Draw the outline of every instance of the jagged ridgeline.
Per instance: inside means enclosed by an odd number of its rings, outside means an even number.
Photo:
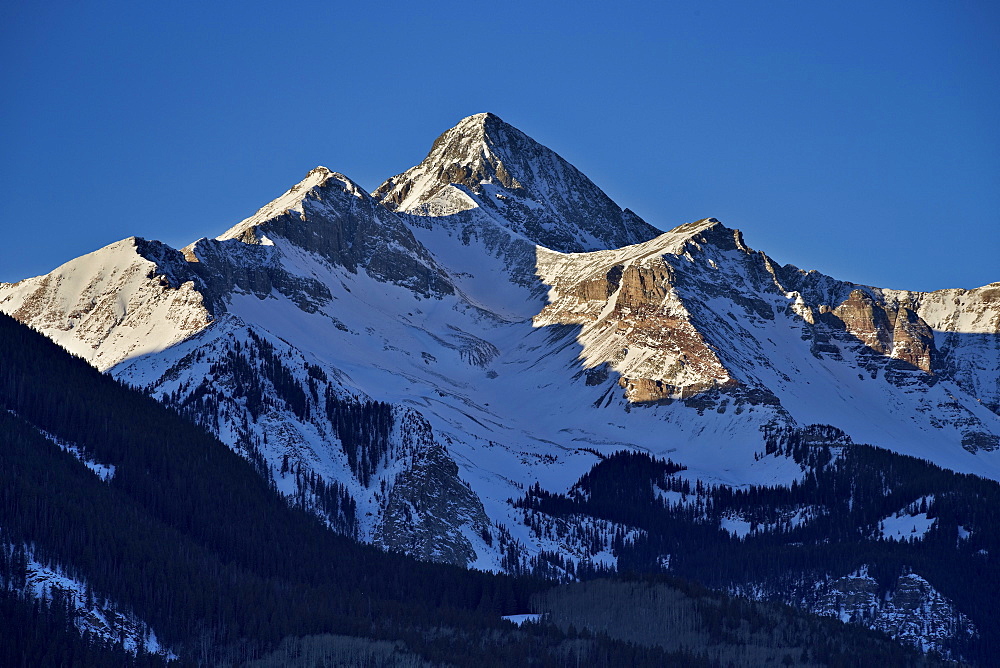
[[[711,666],[702,652],[619,639],[596,628],[561,629],[551,623],[517,628],[499,618],[502,613],[530,611],[530,596],[552,587],[539,581],[484,574],[383,553],[331,533],[308,514],[288,506],[242,457],[173,412],[104,376],[41,336],[0,313],[0,605],[6,622],[0,626],[0,662],[4,665],[161,665],[170,657],[191,665],[314,665],[335,660],[398,666],[447,665]],[[823,641],[783,632],[782,641],[812,654],[826,647],[918,665],[918,656],[884,639],[838,624]],[[697,615],[689,617],[697,629],[706,624]],[[146,651],[153,637],[162,653]]]
[[[716,218],[704,218],[661,232],[618,204],[564,158],[492,114],[476,114],[443,133],[418,165],[390,178],[370,195],[345,175],[320,167],[241,222],[226,221],[182,249],[132,237],[75,259],[45,275],[0,286],[0,310],[33,327],[108,374],[196,421],[251,464],[265,484],[339,534],[424,559],[508,574],[534,573],[557,581],[634,570],[687,574],[709,584],[765,598],[776,596],[776,564],[784,564],[796,604],[878,628],[921,648],[984,654],[983,633],[996,624],[989,598],[995,591],[994,521],[967,509],[979,482],[943,471],[1000,481],[1000,284],[925,293],[867,286],[778,263]],[[946,572],[953,563],[982,576],[979,593]],[[95,471],[109,477],[112,470],[94,458]],[[941,469],[917,469],[906,456]],[[897,470],[923,482],[917,491]],[[885,468],[885,485],[870,469]]]

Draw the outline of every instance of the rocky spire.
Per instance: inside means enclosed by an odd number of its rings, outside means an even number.
[[[491,210],[510,223],[511,230],[538,244],[564,252],[575,252],[613,248],[645,241],[661,233],[628,210],[623,210],[581,172],[561,157],[493,114],[484,113],[468,117],[437,138],[425,160],[415,167],[388,180],[374,192],[374,197],[391,210],[421,215],[448,215],[472,208]]]

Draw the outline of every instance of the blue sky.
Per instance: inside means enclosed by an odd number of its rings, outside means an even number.
[[[923,290],[980,285],[1000,280],[1000,11],[997,2],[773,2],[621,3],[575,2],[274,3],[270,2],[79,3],[7,1],[0,9],[0,71],[3,156],[0,184],[0,282],[45,273],[63,262],[130,235],[159,239],[178,247],[200,237],[217,235],[322,164],[348,175],[367,189],[422,160],[435,136],[469,114],[490,110],[569,159],[617,201],[662,229],[711,215],[743,231],[748,243],[783,262],[878,286]]]

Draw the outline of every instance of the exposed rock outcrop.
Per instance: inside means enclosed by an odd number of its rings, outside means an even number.
[[[422,559],[468,567],[478,556],[467,534],[481,537],[490,535],[490,524],[480,500],[467,484],[459,478],[457,466],[441,445],[435,444],[416,455],[411,466],[397,476],[387,499],[382,522],[375,535],[376,542],[390,549],[406,553]]]
[[[278,238],[284,239],[303,251],[315,254],[355,274],[360,268],[378,280],[404,286],[427,296],[449,294],[454,290],[445,272],[399,218],[378,205],[374,199],[347,177],[318,166],[299,184],[220,236],[219,241],[234,239],[246,244],[273,245]],[[200,259],[199,247],[207,243],[203,239],[186,250]]]
[[[689,312],[674,287],[674,269],[668,257],[682,252],[690,240],[718,225],[714,219],[679,228],[645,243],[619,250],[565,255],[538,249],[538,275],[550,287],[549,303],[534,320],[536,327],[557,324],[582,326],[579,336],[585,367],[592,368],[607,363],[621,375],[619,382],[631,402],[647,402],[686,397],[718,387],[732,387],[737,383],[693,323]]]
[[[426,216],[445,216],[477,208],[529,242],[564,252],[576,252],[619,247],[648,240],[660,233],[631,211],[622,209],[584,175],[563,158],[490,113],[469,116],[438,137],[424,161],[407,171],[388,179],[372,195],[390,210]]]
[[[870,293],[861,289],[853,289],[846,300],[831,310],[825,305],[820,306],[820,313],[829,313],[843,324],[844,329],[859,340],[863,344],[879,354],[903,361],[923,371],[931,373],[937,363],[933,332],[927,324],[907,306],[876,301]]]
[[[815,613],[865,625],[927,652],[933,650],[947,657],[956,639],[967,639],[977,633],[976,627],[927,581],[916,573],[905,573],[899,576],[891,590],[883,595],[876,581],[868,573],[866,566],[853,573],[829,581],[806,594],[805,605]]]

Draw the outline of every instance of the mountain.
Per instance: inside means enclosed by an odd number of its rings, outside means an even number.
[[[1000,478],[1000,285],[926,293],[883,290],[777,264],[713,218],[661,233],[617,205],[569,163],[490,113],[466,118],[437,139],[423,163],[387,181],[370,195],[346,177],[322,168],[223,234],[179,249],[133,237],[72,261],[45,276],[0,286],[0,307],[106,372],[193,419],[247,459],[293,504],[317,514],[334,531],[422,558],[480,569],[575,579],[623,568],[680,573],[711,584],[841,615],[826,599],[788,594],[877,574],[876,592],[915,591],[940,615],[919,620],[889,610],[870,625],[924,624],[919,642],[944,652],[985,652],[981,632],[995,619],[993,607],[946,573],[956,563],[983,574],[980,590],[993,593],[996,525],[973,506]],[[705,573],[692,556],[723,560],[740,552],[759,573],[728,567]],[[785,554],[783,574],[755,556],[776,550]],[[914,524],[906,542],[885,537],[909,516]],[[875,476],[871,462],[917,477]],[[864,509],[855,505],[855,489],[865,489]],[[623,464],[623,451],[646,459]]]
[[[836,280],[789,266],[779,267],[764,254],[746,247],[741,234],[712,219],[685,225],[648,242],[616,250],[568,255],[539,250],[539,277],[549,288],[549,303],[534,320],[538,326],[577,325],[585,369],[613,368],[629,402],[640,403],[683,401],[723,414],[744,405],[757,406],[782,424],[834,424],[856,439],[997,479],[996,456],[987,454],[1000,448],[997,398],[1000,394],[1000,307],[1000,283],[969,291],[950,290],[930,294],[883,290]],[[966,455],[981,452],[988,456],[972,459]]]
[[[505,311],[513,308],[520,318],[529,313],[522,304],[534,302],[519,294],[497,301],[497,276],[531,292],[536,299],[544,297],[534,273],[536,244],[563,252],[580,252],[618,247],[650,239],[660,233],[628,209],[623,210],[573,165],[491,113],[470,116],[440,136],[422,163],[380,185],[372,195],[387,209],[408,215],[406,220],[417,237],[445,262],[466,294]],[[487,257],[494,261],[488,270],[482,263]]]

